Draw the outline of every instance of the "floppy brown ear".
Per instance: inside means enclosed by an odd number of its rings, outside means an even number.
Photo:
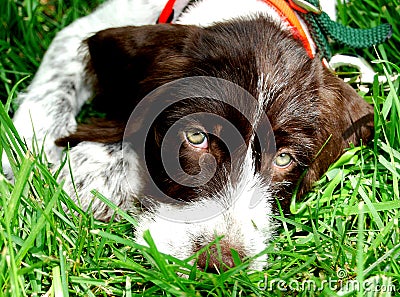
[[[200,28],[192,26],[165,24],[135,27],[131,26],[103,30],[86,40],[89,52],[88,63],[88,73],[94,76],[99,94],[95,101],[97,109],[106,112],[109,117],[118,119],[127,118],[139,100],[152,90],[170,80],[179,78],[180,73],[176,73],[175,69],[182,69],[182,67],[175,67],[177,63],[184,64],[188,62],[182,55],[187,39]],[[117,104],[118,108],[112,108]]]
[[[139,101],[150,92],[159,86],[183,76],[182,72],[189,63],[189,59],[182,54],[188,40],[201,28],[192,26],[164,24],[135,27],[131,26],[107,29],[97,33],[85,41],[88,49],[87,66],[87,77],[94,85],[96,93],[93,102],[95,110],[106,113],[107,119],[91,119],[88,124],[80,124],[75,132],[63,138],[57,140],[56,144],[60,146],[73,146],[83,141],[92,141],[106,143],[117,142],[122,140],[124,129],[130,115]]]
[[[166,24],[135,27],[132,26],[108,29],[100,31],[85,41],[88,49],[87,64],[87,79],[93,83],[96,93],[93,102],[95,110],[106,113],[107,119],[91,119],[88,124],[80,124],[75,132],[63,138],[57,140],[56,144],[60,146],[73,146],[83,141],[91,141],[107,143],[121,141],[126,123],[131,113],[139,101],[151,91],[161,85],[181,77],[184,70],[189,61],[182,53],[189,38],[198,31],[200,27]]]
[[[325,173],[328,168],[344,151],[352,142],[355,145],[365,144],[372,138],[374,126],[374,112],[373,107],[357,94],[355,90],[341,79],[335,76],[327,69],[322,69],[323,78],[322,85],[320,89],[320,100],[319,105],[320,119],[320,127],[318,133],[318,146],[322,147],[327,140],[330,139],[311,165],[302,183],[299,194],[300,195],[309,190],[314,182],[320,178]]]

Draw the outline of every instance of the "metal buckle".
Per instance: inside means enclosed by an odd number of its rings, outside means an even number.
[[[305,0],[292,0],[293,3],[299,7],[309,12],[311,12],[317,14],[321,14],[322,12],[322,11],[320,7],[321,6],[317,7],[311,4]]]

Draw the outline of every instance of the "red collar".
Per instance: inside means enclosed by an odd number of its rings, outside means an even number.
[[[307,11],[293,2],[298,2],[291,0],[286,1],[282,0],[261,0],[274,9],[281,16],[282,20],[286,22],[291,28],[292,33],[295,38],[301,41],[310,58],[314,58],[314,55],[312,42],[307,35],[301,23],[301,20],[295,11],[306,13]],[[172,21],[174,13],[174,7],[176,0],[168,0],[158,19],[157,23],[169,23]]]
[[[161,13],[158,19],[157,23],[170,23],[172,20],[174,10],[173,9],[176,0],[168,0],[168,1]]]

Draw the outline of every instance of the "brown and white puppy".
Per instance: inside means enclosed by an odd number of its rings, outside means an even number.
[[[61,123],[43,129],[58,146],[70,145],[71,168],[79,198],[84,208],[91,204],[97,218],[108,219],[113,214],[103,203],[92,201],[90,190],[97,189],[119,206],[136,214],[139,222],[136,235],[138,242],[143,242],[142,233],[148,229],[160,251],[184,259],[216,240],[219,244],[200,256],[197,264],[203,269],[218,267],[220,262],[231,268],[234,264],[230,249],[235,249],[241,258],[253,257],[263,251],[276,228],[271,218],[277,201],[286,210],[296,187],[300,196],[311,189],[312,185],[343,152],[349,143],[366,142],[371,135],[373,123],[373,109],[350,87],[327,70],[317,58],[312,59],[276,13],[262,1],[251,0],[244,11],[241,1],[199,1],[189,5],[173,24],[127,26],[102,30],[87,39],[88,54],[86,60],[79,55],[72,61],[79,64],[79,76],[72,69],[72,85],[61,83],[69,90],[58,97],[54,95],[62,90],[54,89],[52,100],[39,98],[25,99],[16,118],[17,126],[24,112],[38,105],[47,108],[46,119],[59,117]],[[76,126],[74,116],[91,93],[95,95],[94,106],[107,117]],[[59,79],[60,73],[48,74],[42,67],[26,96],[38,96],[39,86]],[[137,1],[154,21],[162,8],[161,1]],[[61,61],[53,57],[57,51],[50,51],[43,61],[61,73]],[[74,194],[70,173],[65,169],[60,176],[66,180],[66,190]],[[97,10],[98,16],[106,17],[117,0]],[[252,261],[252,268],[259,269],[265,265],[266,255]],[[49,144],[50,155],[57,159],[58,149]],[[223,3],[227,5],[223,11],[219,9]],[[73,37],[64,33],[65,40]],[[56,41],[61,45],[63,35]],[[197,16],[206,13],[204,20]],[[148,209],[142,210],[141,203]]]

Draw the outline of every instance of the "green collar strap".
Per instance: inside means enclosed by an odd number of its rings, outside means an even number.
[[[297,11],[306,22],[321,58],[325,58],[329,61],[332,55],[332,53],[328,39],[329,38],[335,42],[353,48],[365,48],[382,43],[391,37],[392,31],[391,25],[386,23],[369,29],[357,29],[348,27],[331,20],[329,16],[324,12],[320,8],[319,0],[288,0],[291,7]]]

